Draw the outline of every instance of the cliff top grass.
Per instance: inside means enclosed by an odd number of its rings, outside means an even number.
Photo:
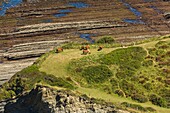
[[[155,40],[149,42],[127,47],[121,47],[109,48],[108,45],[104,47],[102,51],[97,51],[97,45],[91,45],[91,54],[86,55],[82,55],[82,51],[78,49],[81,45],[77,45],[71,49],[64,49],[64,51],[60,53],[56,53],[53,51],[43,55],[31,66],[15,74],[8,83],[4,84],[1,89],[1,98],[9,98],[16,95],[21,93],[26,90],[30,90],[37,84],[44,84],[49,85],[53,87],[63,87],[80,93],[85,94],[90,97],[101,99],[108,102],[112,102],[119,107],[137,112],[162,112],[166,113],[170,112],[170,110],[166,108],[169,107],[170,100],[167,100],[170,96],[168,92],[170,91],[169,86],[169,65],[170,37],[165,39]]]

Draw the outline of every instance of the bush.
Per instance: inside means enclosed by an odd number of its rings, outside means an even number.
[[[99,65],[97,66],[90,66],[84,69],[82,73],[82,76],[86,79],[88,83],[98,83],[103,82],[113,75],[111,71],[107,66],[103,65]]]
[[[168,42],[164,41],[159,41],[155,46],[155,47],[165,49],[169,47],[169,46]]]
[[[120,104],[126,107],[132,108],[138,110],[146,112],[148,110],[140,105],[127,103],[128,102],[124,102]]]
[[[144,96],[140,94],[135,94],[131,96],[132,99],[142,103],[144,103],[148,101],[148,99]]]
[[[143,61],[142,65],[146,67],[154,65],[153,64],[153,60],[146,60],[144,61]]]
[[[144,84],[144,88],[146,88],[148,90],[152,90],[152,84],[149,82],[148,82]]]
[[[126,95],[127,96],[131,96],[133,93],[137,93],[138,92],[133,83],[129,82],[125,80],[123,80],[122,82],[121,80],[120,87],[122,89]]]
[[[66,88],[70,89],[74,89],[74,86],[68,82],[67,82],[63,79],[59,77],[58,78],[52,75],[49,75],[43,72],[40,72],[37,67],[36,65],[31,65],[33,66],[30,66],[17,73],[10,79],[8,83],[6,83],[2,86],[3,92],[4,93],[0,93],[0,99],[9,98],[10,98],[19,94],[23,93],[23,91],[30,90],[38,83],[43,83],[48,84],[52,86],[57,86]]]
[[[106,36],[102,38],[97,41],[97,43],[105,44],[106,43],[111,44],[115,42],[115,41],[112,37]]]
[[[119,82],[116,78],[112,78],[110,81],[110,82],[112,86],[112,91],[116,91],[114,90],[117,89],[119,84]]]
[[[117,94],[122,97],[126,97],[125,93],[120,89],[116,89],[118,90],[115,90],[115,94]]]
[[[160,96],[155,94],[152,94],[149,96],[149,100],[155,105],[157,105],[161,107],[167,107],[167,104],[165,100]]]
[[[134,68],[136,65],[135,61],[136,63],[137,61],[137,65],[141,65],[140,64],[140,62],[143,61],[144,57],[146,56],[146,52],[143,48],[139,47],[131,47],[127,48],[123,48],[115,50],[105,55],[105,56],[100,59],[102,63],[110,65],[113,64],[119,65],[124,67],[125,66],[132,65]],[[138,66],[137,66],[138,69],[139,66]]]
[[[156,110],[154,108],[150,107],[146,107],[146,110],[150,112],[155,112]]]

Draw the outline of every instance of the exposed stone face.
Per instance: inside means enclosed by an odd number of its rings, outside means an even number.
[[[31,58],[27,59],[24,59],[15,61],[0,63],[0,85],[1,85],[7,81],[16,73],[22,70],[22,69],[27,67],[33,64],[33,62],[38,58]]]
[[[121,110],[116,110],[114,106],[114,105],[106,103],[100,104],[94,102],[94,99],[87,98],[80,96],[74,94],[70,92],[61,90],[56,90],[46,87],[38,86],[29,93],[27,94],[25,94],[14,101],[10,103],[8,103],[5,107],[5,113],[128,113],[128,112]]]
[[[29,58],[41,56],[43,54],[50,51],[51,50],[53,49],[51,48],[58,46],[63,43],[67,41],[65,40],[55,40],[53,41],[45,41],[37,42],[27,43],[15,45],[8,49],[7,50],[4,54],[3,56],[8,59],[12,60],[17,59]]]
[[[53,34],[71,31],[72,30],[84,30],[97,29],[104,28],[121,27],[127,27],[127,25],[122,23],[118,24],[114,21],[80,21],[78,22],[71,22],[53,23],[46,23],[31,25],[19,27],[15,28],[14,32],[6,33],[1,33],[0,35],[1,39],[11,39],[14,35],[15,37],[16,38],[23,37],[27,37],[40,35]],[[27,14],[24,15],[30,15],[35,14],[35,12],[31,12]],[[36,15],[41,15],[41,13],[36,13]]]
[[[16,72],[20,71],[24,68],[32,64],[37,58],[38,57],[45,53],[50,51],[51,50],[55,47],[60,45],[61,44],[66,42],[66,40],[54,40],[52,41],[43,41],[27,43],[22,44],[14,45],[10,48],[6,49],[6,51],[0,51],[0,85],[1,85],[5,82],[9,80]],[[5,60],[14,60],[12,61],[7,61]]]

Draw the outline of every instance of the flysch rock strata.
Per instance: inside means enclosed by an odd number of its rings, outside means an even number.
[[[0,85],[1,85],[10,79],[13,75],[19,71],[23,70],[22,69],[27,67],[28,66],[32,65],[33,63],[37,58],[31,58],[29,59],[25,59],[14,61],[7,62],[1,63],[0,64],[0,68],[1,66],[0,71]]]
[[[66,40],[55,40],[53,41],[44,41],[38,42],[26,43],[22,44],[14,45],[6,51],[3,55],[3,57],[8,59],[9,60],[21,59],[25,58],[29,58],[41,56],[43,54],[53,49],[54,47],[59,46],[59,45],[64,43],[68,41]]]
[[[14,32],[2,34],[0,34],[1,39],[5,39],[10,38],[14,36],[15,37],[22,37],[30,35],[30,36],[35,35],[40,35],[46,33],[50,31],[56,32],[61,30],[65,30],[74,29],[79,30],[96,29],[102,28],[119,27],[125,27],[128,25],[124,24],[119,24],[113,21],[81,21],[79,22],[71,22],[55,23],[47,23],[31,25],[20,27],[16,28]]]
[[[68,41],[66,40],[54,40],[52,41],[44,41],[38,42],[26,43],[22,44],[14,45],[10,48],[5,51],[1,51],[0,54],[0,85],[1,85],[5,82],[9,80],[15,73],[22,70],[22,69],[27,67],[33,64],[33,63],[37,58],[38,57],[45,53],[50,51],[51,50],[55,47]]]

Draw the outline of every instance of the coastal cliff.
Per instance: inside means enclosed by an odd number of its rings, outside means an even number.
[[[86,96],[80,96],[72,92],[64,90],[57,90],[49,87],[43,86],[37,86],[37,87],[33,89],[28,93],[23,94],[23,95],[16,99],[8,103],[5,107],[5,113],[129,113],[129,112],[121,110],[117,110],[114,106],[113,104],[102,102],[97,102],[97,100],[93,98],[89,98]]]

